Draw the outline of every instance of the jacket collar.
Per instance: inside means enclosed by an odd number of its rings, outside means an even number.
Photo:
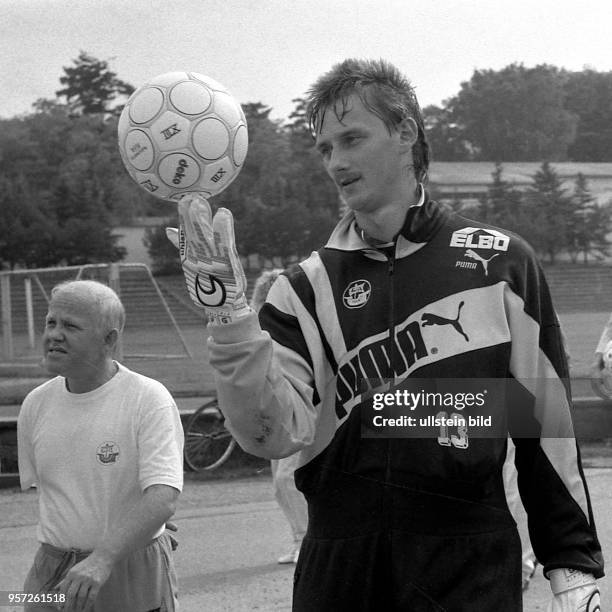
[[[398,258],[407,256],[422,248],[437,232],[449,214],[448,208],[430,199],[428,193],[421,184],[421,196],[418,202],[408,208],[404,223],[396,240],[396,246],[395,253]],[[386,256],[373,241],[368,241],[356,223],[354,212],[350,209],[338,223],[324,248],[346,251],[361,251],[373,258],[383,260]]]

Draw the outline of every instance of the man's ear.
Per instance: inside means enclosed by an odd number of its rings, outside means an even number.
[[[418,128],[415,120],[411,117],[405,117],[398,126],[398,130],[400,135],[400,145],[404,146],[410,149],[417,142],[418,136]]]
[[[106,335],[104,340],[106,345],[108,349],[112,352],[117,345],[119,337],[119,333],[117,329],[111,329]]]

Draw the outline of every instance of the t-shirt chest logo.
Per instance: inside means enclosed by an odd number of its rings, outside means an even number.
[[[362,308],[369,300],[371,293],[371,287],[370,282],[364,279],[359,279],[361,280],[352,281],[347,287],[343,293],[343,301],[345,306],[350,309]]]
[[[115,443],[111,441],[105,441],[98,447],[96,451],[96,455],[98,462],[103,465],[107,465],[116,463],[118,459],[120,452],[119,446]]]

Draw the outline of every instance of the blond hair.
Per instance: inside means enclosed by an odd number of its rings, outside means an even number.
[[[99,317],[97,320],[100,330],[104,335],[115,328],[121,334],[125,324],[125,309],[117,293],[110,287],[100,282],[93,280],[69,280],[60,283],[53,287],[51,294],[51,299],[58,294],[63,293],[69,293],[77,295],[84,298],[97,309],[97,313]]]

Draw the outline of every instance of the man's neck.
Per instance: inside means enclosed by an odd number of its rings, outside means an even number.
[[[88,373],[84,376],[80,376],[74,377],[70,376],[65,378],[66,386],[69,392],[77,394],[86,393],[104,385],[118,372],[118,366],[114,360],[110,360],[105,362],[103,367],[98,369],[92,373]]]
[[[394,240],[403,227],[408,209],[412,206],[422,203],[422,189],[420,185],[416,187],[413,198],[406,201],[379,208],[373,211],[355,211],[355,218],[358,226],[362,230],[370,237],[383,242],[390,242]]]

